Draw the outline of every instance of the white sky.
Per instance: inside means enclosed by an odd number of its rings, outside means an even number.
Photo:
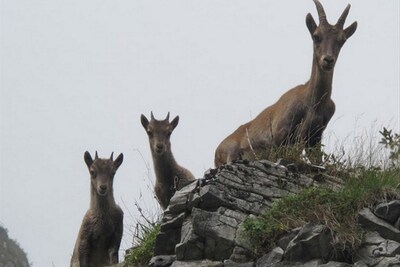
[[[311,0],[291,1],[186,0],[154,1],[119,0],[115,1],[0,0],[1,31],[0,42],[1,86],[0,191],[0,222],[8,228],[10,236],[18,241],[27,252],[34,267],[54,266],[63,267],[68,265],[80,224],[89,203],[89,174],[83,159],[84,151],[99,152],[100,157],[109,157],[111,151],[124,152],[125,160],[115,176],[114,191],[116,200],[124,209],[126,231],[121,249],[129,248],[131,236],[128,230],[136,213],[133,203],[142,196],[143,205],[154,210],[151,193],[148,189],[146,162],[152,164],[147,137],[140,123],[140,113],[149,116],[152,110],[157,118],[164,118],[169,110],[172,117],[180,115],[180,123],[172,136],[172,147],[177,161],[199,177],[213,165],[214,151],[219,142],[239,126],[251,119],[290,88],[307,81],[310,75],[312,55],[312,42],[305,24],[305,16],[310,11],[318,22],[315,5]],[[399,133],[400,107],[399,76],[399,0],[353,0],[346,25],[358,20],[359,28],[343,47],[335,70],[332,96],[338,108],[325,133],[340,142],[388,124]],[[329,22],[335,23],[349,0],[323,0]]]

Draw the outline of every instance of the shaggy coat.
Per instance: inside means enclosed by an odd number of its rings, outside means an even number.
[[[217,148],[215,154],[215,166],[219,166],[240,159],[243,153],[250,150],[267,149],[284,145],[292,145],[298,142],[304,143],[308,147],[314,146],[321,141],[323,132],[335,111],[335,105],[331,98],[334,67],[341,48],[348,38],[352,36],[357,27],[357,21],[344,30],[343,28],[350,6],[349,4],[335,25],[331,25],[327,22],[324,10],[320,2],[314,0],[321,21],[318,27],[310,13],[306,17],[306,23],[313,40],[313,58],[311,76],[308,82],[297,86],[283,94],[276,103],[262,111],[257,117],[243,125],[223,140]]]
[[[102,267],[118,263],[118,253],[123,231],[123,213],[120,207],[115,203],[113,193],[113,180],[115,173],[123,160],[123,154],[120,154],[114,162],[111,154],[110,159],[99,159],[96,151],[96,156],[94,162],[89,152],[85,152],[84,158],[89,170],[91,178],[91,190],[90,207],[83,219],[73,253],[70,266],[73,267]]]
[[[160,205],[164,210],[168,207],[170,200],[176,191],[179,190],[186,185],[195,180],[194,175],[187,169],[177,164],[176,160],[175,160],[171,150],[170,136],[178,124],[179,120],[179,116],[176,117],[169,123],[169,112],[165,120],[156,120],[151,112],[151,118],[150,122],[144,115],[141,115],[141,122],[149,138],[150,147],[153,161],[156,178],[155,187],[155,194]]]

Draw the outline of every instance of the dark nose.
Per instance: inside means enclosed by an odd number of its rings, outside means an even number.
[[[104,191],[108,188],[107,187],[106,185],[100,185],[100,189]]]
[[[162,148],[163,150],[164,145],[163,147],[163,144],[158,144],[156,145],[157,149],[161,150]]]
[[[334,58],[330,56],[326,56],[325,58],[324,56],[324,63],[328,65],[330,65],[334,63]]]

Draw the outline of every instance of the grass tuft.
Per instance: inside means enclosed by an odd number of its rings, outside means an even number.
[[[281,237],[292,229],[303,226],[308,222],[325,225],[333,233],[335,246],[343,248],[343,251],[349,251],[353,250],[359,246],[362,238],[363,233],[357,223],[357,213],[363,207],[370,207],[375,205],[379,201],[383,199],[389,200],[396,198],[400,198],[400,189],[398,186],[400,182],[400,170],[381,171],[375,170],[365,170],[361,174],[351,177],[341,191],[335,192],[327,188],[312,188],[306,189],[297,195],[292,195],[275,202],[271,209],[258,218],[250,218],[245,221],[245,230],[254,242],[254,246],[257,254],[261,254],[273,248]]]
[[[126,256],[125,261],[125,265],[134,264],[147,265],[152,257],[153,257],[153,252],[157,235],[160,231],[160,225],[158,224],[152,228],[148,228],[148,230],[143,232],[143,233],[140,244],[139,244],[135,247],[131,248],[128,255]]]

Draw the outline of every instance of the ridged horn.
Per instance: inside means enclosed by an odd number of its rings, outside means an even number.
[[[98,159],[98,154],[96,150],[95,155],[95,159]]]
[[[166,117],[165,121],[169,122],[170,113],[169,111]]]
[[[151,113],[151,120],[155,120],[152,110]]]
[[[113,153],[115,152],[112,152],[110,158],[110,160],[114,161],[113,160]]]
[[[326,14],[322,5],[318,0],[314,0],[314,2],[316,6],[319,18],[320,24],[326,24],[327,22]]]
[[[336,24],[336,25],[341,27],[342,28],[343,28],[347,17],[349,12],[349,10],[351,6],[349,3],[339,18]]]

